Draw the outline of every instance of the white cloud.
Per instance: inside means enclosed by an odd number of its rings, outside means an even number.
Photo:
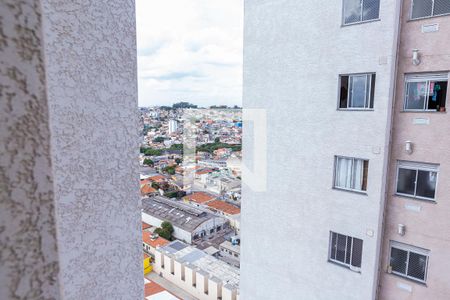
[[[139,102],[140,106],[161,105],[167,105],[180,101],[188,101],[203,106],[216,104],[241,105],[242,77],[243,0],[136,0],[139,91]]]

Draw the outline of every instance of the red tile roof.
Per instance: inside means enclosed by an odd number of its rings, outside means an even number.
[[[141,190],[141,194],[144,195],[151,194],[156,192],[158,191],[154,188],[150,186],[152,185],[146,184],[142,184],[140,190]]]
[[[215,199],[215,197],[203,192],[193,192],[195,193],[185,196],[185,199],[187,199],[187,200],[201,204]]]
[[[209,207],[219,211],[221,211],[227,214],[233,215],[241,213],[240,212],[240,208],[234,206],[223,201],[217,200],[215,200],[208,203],[207,204]]]
[[[197,171],[196,170],[196,174],[199,175],[207,174],[213,172],[213,170],[209,169],[206,169]]]
[[[152,226],[144,222],[142,222],[142,230],[148,229],[152,227]]]
[[[167,245],[169,242],[169,241],[161,237],[155,238],[157,239],[152,239],[152,233],[147,231],[143,231],[143,242],[149,245],[154,248],[163,246]]]
[[[165,289],[159,285],[154,282],[150,282],[150,283],[145,284],[145,297],[146,297],[159,293],[163,291],[165,291]]]
[[[157,175],[153,176],[146,179],[154,182],[162,182],[166,180],[165,176],[161,175]]]

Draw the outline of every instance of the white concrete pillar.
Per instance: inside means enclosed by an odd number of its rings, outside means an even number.
[[[218,278],[214,277],[208,279],[208,295],[210,299],[214,299],[215,300],[219,297],[222,297],[222,283]]]
[[[196,274],[193,268],[187,265],[185,267],[185,279],[186,277],[185,284],[186,288],[190,290],[195,289],[194,285],[196,284]]]
[[[142,273],[142,243],[139,201],[137,105],[136,55],[134,1],[122,0],[101,0],[95,1],[73,0],[2,0],[0,4],[1,29],[0,34],[0,190],[0,232],[1,256],[7,260],[0,273],[0,299],[139,299],[143,296]]]
[[[201,299],[207,299],[208,297],[208,274],[202,270],[200,270],[196,272],[196,278],[197,284],[196,286],[198,294]]]
[[[164,266],[163,270],[162,270],[165,277],[170,277],[171,275],[171,256],[170,258],[167,254],[163,256],[164,262]]]
[[[175,279],[178,285],[184,285],[185,276],[184,269],[184,265],[181,263],[175,260],[174,261]]]
[[[222,300],[237,300],[236,293],[236,288],[229,284],[227,284],[222,287]]]

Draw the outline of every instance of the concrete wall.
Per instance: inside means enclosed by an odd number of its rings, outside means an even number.
[[[0,139],[0,206],[0,242],[1,246],[0,299],[138,299],[143,297],[141,222],[139,204],[138,149],[136,57],[134,1],[110,0],[91,1],[74,0],[23,0],[0,2],[0,80]]]
[[[374,299],[376,290],[381,240],[381,223],[383,213],[394,75],[396,60],[399,1],[381,0],[380,21],[342,27],[342,1],[246,0],[245,5],[244,65],[244,109],[258,108],[267,110],[268,169],[267,188],[266,192],[254,192],[245,184],[247,172],[243,174],[243,192],[241,237],[241,297],[246,300],[277,299],[282,294],[284,299]],[[373,111],[337,111],[339,74],[376,72],[375,102]],[[359,194],[332,189],[335,154],[369,159],[368,194]],[[361,274],[327,262],[330,230],[364,240]],[[247,122],[244,126],[244,164],[248,167],[261,162],[252,162],[253,145],[252,125]],[[280,239],[280,228],[284,230]]]
[[[386,215],[386,231],[382,267],[380,299],[450,299],[450,275],[449,271],[450,267],[450,219],[448,215],[450,208],[448,197],[450,193],[450,155],[448,150],[450,146],[450,141],[447,135],[449,129],[448,112],[450,101],[450,90],[447,94],[447,113],[431,112],[422,113],[402,112],[404,101],[404,74],[420,72],[450,71],[450,51],[449,47],[450,23],[450,16],[446,16],[410,21],[409,16],[411,0],[403,1],[403,10],[399,64],[395,105],[394,124],[388,193],[389,197]],[[396,184],[396,166],[397,160],[402,160],[433,163],[440,164],[439,169],[436,199],[436,203],[395,196]],[[389,240],[401,242],[430,250],[428,273],[426,285],[417,283],[386,273],[389,262]],[[422,33],[421,26],[430,24],[439,24],[439,32]],[[421,54],[421,64],[417,66],[412,65],[412,52],[415,48],[419,49]],[[409,156],[404,150],[406,140],[412,141],[414,145],[414,152]],[[396,233],[398,224],[406,224],[406,233],[403,237]],[[429,125],[414,125],[413,121],[418,118],[429,119]]]
[[[23,1],[12,0],[0,2],[0,299],[61,299],[59,295],[57,241],[54,208],[53,179],[51,168],[48,102],[45,86],[45,72],[40,1],[31,0]]]

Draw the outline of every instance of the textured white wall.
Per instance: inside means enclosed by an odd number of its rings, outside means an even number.
[[[38,0],[1,0],[0,5],[0,299],[59,299],[57,243],[56,238],[50,152],[50,140],[48,108],[45,87],[45,72],[43,60],[41,13]]]
[[[380,21],[341,27],[342,1],[246,0],[245,5],[244,63],[244,109],[261,108],[267,110],[268,172],[267,192],[253,192],[247,185],[243,187],[241,230],[241,295],[244,300],[282,299],[374,299],[376,289],[379,252],[391,113],[391,98],[393,89],[399,8],[399,1],[381,0]],[[374,111],[337,111],[339,73],[377,72]],[[367,196],[332,189],[334,159],[335,154],[370,159]],[[363,239],[364,245],[361,274],[328,262],[329,230]],[[252,162],[253,140],[251,124],[246,123],[244,130],[244,164],[251,166],[261,162]],[[366,235],[367,230],[374,230],[374,237]]]
[[[100,0],[96,1],[72,0],[42,0],[44,29],[46,72],[49,104],[53,170],[58,231],[58,241],[61,272],[61,283],[64,299],[139,299],[143,296],[142,273],[142,261],[141,222],[139,205],[138,144],[135,17],[135,1],[121,0]]]

